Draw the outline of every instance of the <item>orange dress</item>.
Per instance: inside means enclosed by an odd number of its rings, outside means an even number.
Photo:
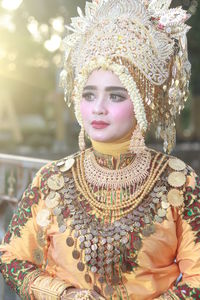
[[[67,158],[62,160],[50,163],[42,168],[37,174],[31,185],[26,190],[13,217],[0,249],[1,253],[0,262],[0,269],[8,285],[18,293],[22,299],[31,299],[31,282],[41,274],[60,279],[68,286],[84,289],[96,289],[105,299],[132,299],[136,300],[167,299],[200,299],[200,181],[191,168],[186,166],[175,158],[151,151],[152,162],[157,153],[157,159],[162,161],[160,168],[165,164],[165,168],[147,194],[137,207],[119,222],[111,218],[109,223],[102,224],[101,216],[95,212],[88,201],[78,191],[71,168],[63,171],[62,167]],[[114,158],[96,153],[96,160],[101,166],[113,169],[115,165]],[[130,164],[131,157],[125,154],[120,156],[119,168]],[[74,170],[76,171],[80,154],[75,157]],[[184,175],[186,179],[182,185],[181,181]],[[177,281],[181,274],[182,279]],[[180,198],[176,195],[178,190]],[[179,203],[181,198],[185,201]],[[173,177],[177,182],[173,183]],[[108,268],[112,265],[112,270]]]

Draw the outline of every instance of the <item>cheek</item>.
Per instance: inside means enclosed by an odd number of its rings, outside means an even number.
[[[131,102],[126,102],[118,103],[112,107],[112,116],[113,120],[117,120],[121,122],[122,121],[127,122],[127,120],[132,120],[134,115],[133,106],[132,102],[130,101]]]
[[[81,101],[80,105],[80,109],[82,117],[83,120],[86,121],[88,120],[90,115],[91,115],[91,106],[88,102],[84,101]]]

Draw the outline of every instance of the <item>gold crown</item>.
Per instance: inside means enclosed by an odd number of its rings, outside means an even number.
[[[149,123],[154,123],[157,127],[157,137],[161,136],[164,140],[164,150],[170,152],[174,145],[176,136],[175,123],[176,116],[181,112],[188,97],[189,83],[191,68],[188,60],[186,35],[190,27],[184,23],[190,16],[181,7],[169,9],[172,0],[153,0],[149,1],[133,0],[101,0],[86,3],[85,14],[78,8],[78,17],[72,19],[71,26],[66,27],[73,32],[63,40],[65,51],[64,67],[60,77],[65,95],[65,99],[68,103],[75,102],[75,114],[81,126],[80,102],[84,86],[90,73],[97,68],[102,68],[113,71],[120,79],[122,83],[127,89],[133,102],[136,117],[141,130],[147,131]]]

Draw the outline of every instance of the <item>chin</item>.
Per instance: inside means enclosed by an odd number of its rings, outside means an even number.
[[[95,136],[90,136],[91,139],[97,142],[108,142],[110,139],[103,137],[101,137],[97,136],[99,137]]]
[[[94,141],[98,142],[102,142],[107,143],[116,141],[118,138],[111,136],[107,136],[103,135],[105,136],[94,135],[90,135],[90,138]]]

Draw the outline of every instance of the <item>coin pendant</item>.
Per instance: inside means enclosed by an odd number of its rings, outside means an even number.
[[[169,205],[169,203],[164,201],[163,202],[162,200],[161,205],[163,209],[168,209]]]
[[[159,198],[153,198],[153,202],[156,204],[160,203],[159,202]]]
[[[169,175],[168,180],[168,182],[170,186],[175,187],[181,187],[185,184],[186,180],[186,176],[182,173],[178,172],[173,172]]]
[[[78,250],[74,250],[72,253],[73,258],[77,260],[78,259],[80,258],[80,252]]]
[[[62,212],[60,207],[55,207],[53,210],[53,214],[56,216],[60,215],[61,213]]]
[[[105,282],[105,278],[101,276],[101,278],[100,276],[98,280],[100,284],[103,284]]]
[[[61,190],[59,189],[63,188],[64,184],[64,179],[62,175],[58,174],[54,175],[53,175],[48,179],[47,184],[50,189],[55,191],[57,190]]]
[[[157,213],[160,218],[161,216],[161,218],[166,216],[166,210],[161,208],[157,210],[159,211]]]
[[[164,194],[161,198],[161,201],[166,202],[167,200],[166,194],[165,196]]]
[[[92,280],[89,274],[85,274],[85,280],[87,283],[91,283],[92,281]]]
[[[149,217],[145,216],[144,218],[144,222],[147,224],[151,223],[150,222],[150,221]]]
[[[97,267],[96,266],[92,266],[91,268],[91,272],[94,273],[98,272],[97,271]]]
[[[148,229],[150,233],[151,234],[155,233],[155,227],[152,223],[152,225],[150,225],[149,224]]]
[[[72,158],[67,160],[66,160],[63,166],[60,167],[60,171],[64,173],[65,172],[66,172],[71,169],[75,162],[76,161]]]
[[[80,261],[77,265],[78,270],[82,272],[83,272],[85,268],[85,264],[81,262]]]
[[[175,158],[171,158],[169,161],[169,164],[170,168],[176,171],[182,171],[186,168],[186,164],[182,161],[179,159]]]
[[[159,223],[162,223],[163,221],[163,219],[157,215],[155,217],[155,221]]]
[[[66,244],[70,247],[72,247],[74,245],[74,241],[72,237],[68,237],[66,240]]]
[[[178,207],[182,205],[184,201],[184,197],[183,196],[180,192],[179,190],[175,189],[171,189],[168,194],[168,200],[171,205],[175,207]]]
[[[50,192],[46,199],[45,198],[45,203],[48,208],[52,209],[56,207],[57,206],[58,206],[60,200],[60,196],[59,193],[55,192]]]
[[[67,229],[66,224],[65,226],[64,224],[60,226],[59,231],[60,233],[64,233],[66,230]]]

